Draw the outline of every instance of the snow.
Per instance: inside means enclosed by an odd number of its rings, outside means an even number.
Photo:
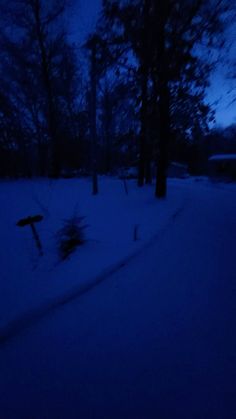
[[[179,168],[185,169],[187,173],[188,166],[185,164],[180,163],[178,162],[172,161],[171,164],[172,165]]]
[[[209,158],[209,161],[227,160],[236,160],[236,154],[216,154],[218,155],[214,155]]]
[[[235,247],[236,243],[236,185],[214,186],[203,178],[169,181],[169,198],[163,202],[156,202],[153,196],[153,188],[137,189],[134,183],[129,182],[130,195],[126,197],[119,181],[105,178],[101,183],[101,196],[90,197],[90,185],[85,182],[72,181],[56,183],[52,198],[47,201],[47,184],[38,182],[35,186],[49,212],[48,221],[54,215],[62,193],[67,204],[75,202],[80,195],[80,209],[91,215],[89,237],[100,241],[89,242],[67,262],[52,268],[46,279],[54,285],[61,273],[61,279],[69,281],[83,263],[93,256],[93,251],[97,250],[107,263],[114,249],[123,254],[135,252],[138,244],[140,250],[119,270],[85,294],[57,310],[51,311],[49,315],[1,347],[0,370],[0,417],[7,419],[24,418],[47,419],[51,418],[136,419],[178,419],[197,419],[201,418],[232,419],[236,418],[235,385],[236,361],[235,357],[236,343],[235,333],[236,309],[235,281],[236,275]],[[115,243],[115,239],[106,228],[110,208],[114,209],[113,222],[121,217],[127,228],[132,220],[131,213],[135,213],[142,226],[141,213],[145,213],[144,222],[148,216],[145,240],[140,237],[140,241],[123,247],[126,242],[121,232],[123,223],[114,224],[112,232],[119,230],[119,242]],[[12,184],[14,190],[22,197],[25,190],[32,198],[32,185],[19,183],[21,190]],[[103,242],[103,232],[97,228],[103,222],[104,234],[109,242]],[[96,212],[100,214],[97,224],[92,222]],[[153,230],[160,232],[152,239],[154,232],[148,229],[149,222]],[[42,261],[35,270],[42,273]],[[19,215],[15,207],[11,214]],[[18,244],[24,244],[21,236]],[[164,218],[169,209],[169,218]],[[32,282],[37,284],[37,278]]]
[[[90,179],[78,179],[58,180],[6,181],[0,183],[0,196],[1,200],[0,215],[0,226],[2,243],[0,257],[1,272],[0,291],[0,334],[3,335],[7,326],[15,328],[26,316],[41,313],[57,301],[75,295],[88,285],[98,281],[105,275],[114,270],[147,244],[168,225],[172,218],[184,205],[186,194],[183,190],[170,187],[170,193],[168,199],[163,201],[157,201],[154,196],[154,186],[141,189],[137,188],[135,181],[127,181],[129,194],[126,195],[123,182],[115,178],[109,178],[101,177],[99,181],[100,193],[96,196],[92,196]],[[64,220],[74,215],[85,216],[87,242],[72,255],[68,261],[59,262],[56,249],[56,233],[62,226]],[[35,225],[40,237],[43,246],[44,256],[40,257],[33,241],[32,234],[30,227],[19,228],[15,225],[19,219],[36,214],[41,214],[45,217],[42,222]],[[137,226],[138,241],[134,241],[134,230]]]

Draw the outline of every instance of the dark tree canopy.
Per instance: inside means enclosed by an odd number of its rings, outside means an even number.
[[[107,48],[107,66],[118,66],[127,69],[127,73],[133,70],[134,81],[139,87],[139,96],[137,110],[140,116],[139,186],[143,186],[144,178],[149,182],[150,172],[150,160],[153,156],[153,151],[158,166],[156,195],[165,197],[166,191],[166,173],[172,141],[195,139],[197,133],[206,133],[209,121],[213,118],[212,111],[205,101],[205,93],[209,83],[209,76],[214,64],[206,53],[206,49],[219,48],[225,43],[223,35],[226,21],[230,14],[231,6],[230,2],[225,0],[193,0],[157,2],[153,0],[117,1],[103,0],[103,13],[97,33],[101,40],[100,44]]]

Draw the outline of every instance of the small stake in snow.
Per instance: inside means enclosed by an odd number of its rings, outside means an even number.
[[[134,241],[137,241],[138,239],[138,227],[137,223],[134,227],[134,233],[133,237]]]
[[[125,192],[126,192],[126,195],[128,195],[128,191],[127,182],[125,178],[123,180]]]
[[[25,218],[20,220],[17,222],[17,226],[22,227],[24,227],[28,225],[30,226],[33,236],[34,240],[35,240],[36,246],[41,257],[43,255],[43,251],[41,242],[38,234],[34,224],[43,220],[43,216],[41,215],[37,215],[35,216],[29,216]]]

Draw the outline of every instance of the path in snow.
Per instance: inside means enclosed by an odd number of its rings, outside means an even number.
[[[188,207],[162,237],[121,270],[95,288],[72,303],[57,311],[1,347],[0,366],[0,417],[6,419],[51,418],[114,419],[118,418],[163,419],[234,419],[236,415],[235,393],[236,383],[236,342],[235,331],[236,309],[236,263],[235,256],[236,234],[236,199],[232,192],[196,189],[195,193],[191,188]]]

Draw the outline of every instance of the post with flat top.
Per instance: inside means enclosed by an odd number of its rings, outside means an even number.
[[[39,252],[39,256],[43,256],[43,250],[42,245],[40,240],[39,235],[36,229],[35,224],[35,223],[39,222],[43,220],[43,216],[41,215],[37,215],[33,216],[29,216],[23,219],[20,219],[17,223],[16,225],[20,227],[24,227],[28,225],[30,226],[36,246]]]

